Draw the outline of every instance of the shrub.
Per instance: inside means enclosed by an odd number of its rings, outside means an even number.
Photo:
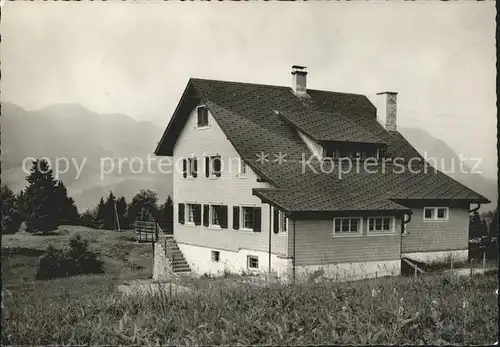
[[[39,259],[36,279],[46,279],[84,274],[99,273],[103,273],[103,263],[98,258],[95,253],[88,250],[88,242],[79,235],[74,235],[69,242],[69,249],[62,251],[49,246],[46,252]]]
[[[67,269],[66,269],[68,262],[65,256],[65,252],[55,249],[53,246],[49,245],[46,251],[43,255],[39,257],[37,271],[36,275],[36,279],[47,279],[57,277],[62,277],[66,275]]]

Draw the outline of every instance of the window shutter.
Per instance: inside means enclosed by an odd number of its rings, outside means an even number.
[[[184,224],[185,220],[185,204],[181,203],[179,203],[178,206],[178,220],[180,224]]]
[[[197,204],[195,205],[194,216],[194,224],[197,225],[201,225],[201,204]]]
[[[197,176],[197,158],[193,158],[193,171],[192,175],[195,179]]]
[[[209,226],[209,205],[203,205],[203,225],[205,226]]]
[[[221,159],[219,156],[218,158],[214,160],[214,173],[216,177],[220,177],[221,175]]]
[[[234,230],[238,230],[239,228],[239,222],[240,210],[239,206],[233,206],[233,228]]]
[[[274,233],[278,233],[279,231],[279,221],[280,223],[279,216],[279,210],[275,208],[273,208],[273,231]]]
[[[183,159],[183,177],[186,178],[187,176],[187,160],[185,159]]]
[[[205,157],[205,176],[208,177],[209,177],[210,173],[210,159],[209,157]]]
[[[262,231],[261,230],[261,208],[259,207],[254,207],[253,220],[253,231],[258,232]]]
[[[228,226],[228,208],[226,205],[222,205],[220,209],[221,213],[221,228],[227,228]]]

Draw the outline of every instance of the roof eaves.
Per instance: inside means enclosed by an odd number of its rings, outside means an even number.
[[[188,81],[186,86],[181,97],[171,118],[168,125],[163,134],[154,151],[154,155],[159,155],[160,150],[162,147],[164,142],[167,137],[167,134],[170,132],[174,125],[176,121],[176,116],[181,106],[184,102],[188,91],[192,84],[192,79],[191,77]],[[173,155],[173,149],[172,147],[172,151],[166,150],[167,155]]]

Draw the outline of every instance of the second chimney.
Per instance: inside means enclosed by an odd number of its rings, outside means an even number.
[[[377,93],[377,95],[385,95],[385,103],[384,101],[386,117],[385,126],[388,131],[397,131],[397,92],[391,92],[387,91],[383,92]]]
[[[298,96],[306,96],[307,94],[307,74],[306,67],[302,66],[294,65],[292,67],[292,72],[291,74],[293,75],[292,82],[292,86],[294,93]]]

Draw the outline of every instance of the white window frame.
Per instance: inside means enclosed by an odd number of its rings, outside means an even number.
[[[209,228],[214,229],[222,229],[221,224],[221,216],[219,216],[219,224],[213,224],[212,221],[213,213],[215,213],[215,206],[222,206],[222,204],[218,204],[214,203],[215,204],[209,204]]]
[[[373,216],[367,218],[367,235],[372,236],[377,236],[394,235],[395,233],[395,227],[396,221],[394,216]],[[390,229],[386,231],[387,230],[370,230],[370,220],[374,219],[374,226],[375,224],[375,220],[378,219],[389,219],[390,221]],[[383,223],[382,221],[382,225],[383,227]]]
[[[243,159],[240,158],[239,162],[238,175],[239,178],[248,178],[248,176],[249,166],[245,163]]]
[[[211,253],[211,258],[212,262],[218,263],[219,261],[220,263],[220,251],[212,250]],[[217,258],[219,259],[216,259]]]
[[[423,220],[426,221],[447,221],[449,220],[450,212],[449,207],[440,206],[438,207],[424,207],[423,210]],[[446,213],[444,218],[438,218],[438,210],[440,209],[445,209]],[[433,217],[429,218],[426,218],[425,214],[426,210],[432,210],[433,212]]]
[[[196,123],[195,127],[198,129],[206,129],[210,127],[210,119],[208,111],[208,108],[205,106],[207,105],[200,105],[196,107]],[[198,109],[200,109],[201,108],[205,108],[207,113],[207,124],[205,125],[199,125],[198,122]]]
[[[248,255],[247,258],[247,269],[253,271],[259,270],[259,260],[258,256],[250,255]],[[257,263],[257,267],[251,267],[250,264],[250,259],[256,259]]]
[[[195,224],[195,205],[197,205],[193,202],[186,202],[185,205],[185,221],[186,225],[194,226]],[[192,222],[189,221],[189,206],[193,206],[193,218]]]
[[[240,229],[238,230],[245,231],[251,231],[253,232],[254,225],[253,224],[253,214],[252,217],[252,227],[250,228],[246,228],[244,222],[244,208],[249,208],[253,209],[257,206],[249,205],[241,205],[240,208]]]
[[[288,230],[288,218],[284,212],[280,211],[279,210],[278,216],[279,220],[278,229],[278,234],[286,234],[286,233]]]
[[[194,168],[194,161],[198,159],[193,155],[191,156],[186,158],[186,166],[187,178],[196,178],[193,176]],[[197,173],[198,175],[198,172]]]
[[[209,156],[209,167],[210,173],[209,178],[212,179],[217,179],[221,177],[222,175],[223,168],[222,165],[222,157],[220,154],[217,154]],[[220,162],[220,173],[219,171],[220,176],[218,177],[215,173],[214,166],[214,162],[216,158],[218,158]]]
[[[337,217],[333,219],[333,236],[336,237],[358,237],[363,236],[363,218],[359,217]],[[354,219],[358,220],[358,231],[356,232],[336,232],[335,229],[335,225],[337,220],[351,220]]]

